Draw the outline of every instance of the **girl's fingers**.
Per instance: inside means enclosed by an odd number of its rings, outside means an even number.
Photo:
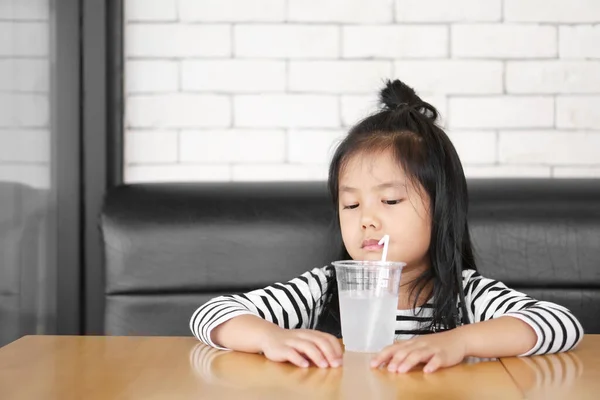
[[[388,346],[381,351],[375,356],[371,362],[371,367],[376,368],[383,364],[388,362],[396,353],[405,351],[412,346],[412,342],[401,342]]]
[[[328,367],[328,363],[322,352],[319,349],[314,343],[306,340],[300,339],[292,340],[289,345],[298,351],[302,353],[316,365],[322,368]]]
[[[340,366],[341,364],[340,356],[337,356],[333,346],[330,341],[323,337],[318,336],[308,339],[313,342],[323,354],[326,358],[329,366],[336,367]]]
[[[309,366],[309,362],[303,357],[298,353],[298,351],[293,348],[289,348],[284,358],[291,363],[299,367],[306,368]]]
[[[397,371],[401,373],[407,372],[416,365],[421,362],[427,362],[434,356],[434,352],[430,349],[424,348],[422,349],[418,349],[413,351],[405,357],[401,364],[397,367]]]
[[[403,363],[405,359],[410,353],[410,351],[404,350],[398,350],[391,356],[391,360],[388,363],[387,369],[391,372],[396,372],[399,366]]]
[[[434,355],[429,361],[426,365],[423,370],[426,373],[430,373],[434,372],[441,367],[442,363],[441,359],[439,355]]]
[[[340,360],[343,356],[343,351],[342,346],[339,340],[334,336],[329,334],[323,333],[322,334],[322,335],[331,345],[334,352],[334,356]]]

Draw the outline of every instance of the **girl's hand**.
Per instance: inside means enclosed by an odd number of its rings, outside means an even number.
[[[282,362],[288,361],[300,367],[309,367],[309,361],[322,368],[341,366],[343,353],[341,343],[332,335],[315,330],[297,329],[292,330],[282,329],[277,329],[267,333],[261,346],[261,350],[267,358],[273,361]]]
[[[405,341],[398,342],[383,349],[373,360],[371,364],[373,368],[378,367],[382,364],[387,363],[389,372],[396,372],[403,373],[408,371],[416,365],[420,363],[425,363],[424,372],[428,373],[433,372],[441,367],[449,367],[460,363],[466,357],[466,345],[459,331],[454,330],[446,332],[438,333],[418,337]]]

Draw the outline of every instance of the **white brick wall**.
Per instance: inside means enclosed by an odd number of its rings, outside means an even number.
[[[572,23],[599,22],[600,18],[600,3],[595,0],[504,0],[504,16],[507,21],[530,22],[547,22],[559,24]]]
[[[392,74],[392,63],[385,61],[291,61],[289,68],[289,90],[296,92],[331,93],[369,93],[373,91],[373,87],[381,86],[382,82]]]
[[[446,26],[430,25],[419,26],[385,25],[373,25],[369,26],[359,25],[351,25],[342,27],[343,46],[342,53],[342,58],[442,58],[448,56],[448,30]]]
[[[286,63],[282,60],[240,60],[224,59],[222,60],[195,60],[183,61],[181,65],[181,87],[183,91],[199,91],[235,93],[256,92],[284,92],[286,84]]]
[[[506,88],[509,93],[559,93],[563,94],[578,93],[600,93],[600,61],[559,61],[508,62],[506,68]]]
[[[0,180],[20,183],[39,188],[49,188],[50,182],[51,143],[50,138],[50,64],[49,60],[51,31],[49,21],[50,6],[48,0],[0,0]]]
[[[295,22],[327,22],[350,23],[387,23],[391,22],[393,18],[393,14],[391,13],[393,0],[288,0],[288,21]]]
[[[449,104],[449,124],[450,128],[486,128],[490,129],[499,128],[514,128],[525,127],[529,128],[552,127],[554,123],[554,101],[553,97],[527,96],[492,96],[490,97],[461,97],[451,98]]]
[[[399,60],[395,62],[394,77],[400,78],[420,92],[431,93],[464,94],[493,94],[502,92],[503,76],[503,66],[501,61],[483,61],[475,60],[471,61],[455,60],[413,61]]]
[[[384,79],[402,78],[440,111],[441,121],[459,153],[468,177],[600,177],[600,35],[600,0],[126,0],[126,181],[279,180],[324,180],[334,147],[353,124],[377,109],[377,93]],[[36,104],[35,92],[47,90],[47,76],[37,73],[38,81],[31,81],[23,71],[39,71],[35,63],[7,64],[0,56],[0,93],[4,90],[28,91],[18,101]],[[21,125],[21,130],[35,130],[48,119],[42,102],[35,116],[13,113],[9,122]],[[1,38],[8,28],[0,20],[0,54],[14,51],[12,43]],[[35,20],[20,28],[26,38],[36,37]],[[27,50],[30,57],[48,52],[34,47]],[[2,79],[5,70],[13,71],[13,79]]]
[[[176,93],[172,94],[133,95],[127,100],[126,122],[127,126],[133,128],[162,128],[166,127],[173,128],[214,127],[228,127],[231,123],[231,101],[229,96],[204,94],[187,94]]]
[[[572,58],[576,59],[595,58],[600,58],[600,26],[584,25],[580,25],[578,26],[566,26],[560,27],[560,38],[559,47],[560,57],[565,59]]]
[[[285,159],[286,134],[284,130],[251,129],[237,129],[233,130],[191,131],[180,132],[180,161],[188,163],[237,163],[283,163]]]
[[[179,0],[180,15],[182,21],[207,22],[264,22],[283,21],[285,18],[285,6],[286,0],[204,0],[200,1],[196,0]],[[176,2],[172,0],[168,2],[174,5]]]
[[[234,101],[235,117],[235,126],[245,127],[264,128],[282,127],[287,128],[334,128],[339,126],[339,105],[338,98],[332,95],[284,94],[271,95],[262,94],[260,95],[240,95],[235,97]]]
[[[231,55],[231,27],[223,24],[213,25],[179,24],[165,24],[155,23],[149,24],[133,23],[127,27],[125,42],[127,54],[133,58],[175,58],[198,57],[227,57]]]
[[[340,52],[340,37],[339,28],[335,26],[317,25],[257,25],[237,25],[233,26],[234,36],[234,57],[239,58],[257,58],[268,59],[272,58],[281,59],[311,59],[315,58],[326,59],[337,59]]]
[[[501,0],[455,0],[451,1],[441,0],[395,0],[396,6],[396,21],[401,22],[479,22],[492,21],[496,22],[501,20],[502,11],[501,6]]]
[[[542,58],[557,57],[556,27],[535,25],[503,24],[459,24],[452,27],[452,54],[459,58],[486,58],[499,59],[522,58]]]

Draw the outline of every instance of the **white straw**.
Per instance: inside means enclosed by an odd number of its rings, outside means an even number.
[[[376,297],[378,297],[385,293],[387,289],[389,281],[389,269],[383,267],[378,269],[377,273],[378,279],[377,285],[375,289],[375,293]],[[389,235],[385,234],[382,238],[378,243],[379,245],[383,244],[383,251],[381,261],[385,263],[387,256],[389,239]],[[371,346],[374,333],[374,330],[379,328],[372,324],[368,325],[372,328],[367,331],[367,345]],[[381,311],[381,301],[377,301],[374,309],[372,315],[375,320]]]
[[[383,251],[381,261],[384,262],[386,261],[387,256],[389,239],[389,235],[385,234],[383,237],[378,243],[379,245],[383,244]]]

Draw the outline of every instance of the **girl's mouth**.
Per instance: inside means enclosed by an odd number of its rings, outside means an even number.
[[[363,241],[362,245],[362,249],[366,251],[378,251],[382,250],[384,246],[383,245],[379,245],[379,240],[374,239],[371,239]]]

